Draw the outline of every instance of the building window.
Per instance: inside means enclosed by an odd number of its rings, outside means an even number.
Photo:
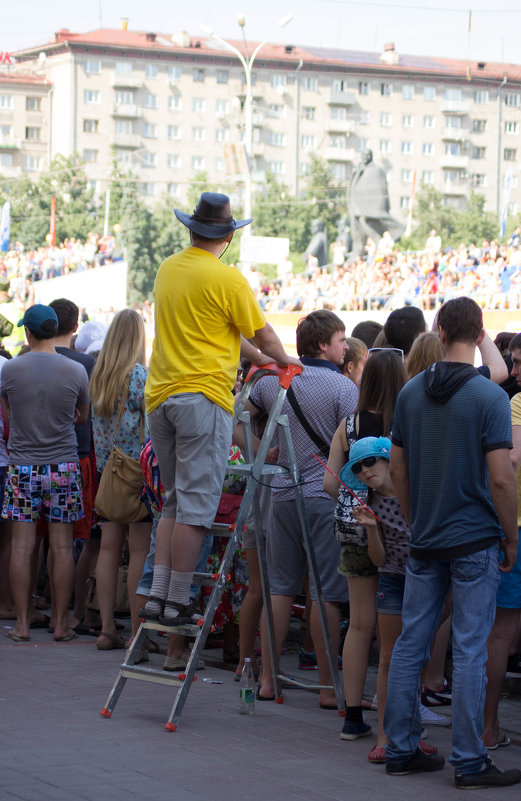
[[[358,120],[358,124],[361,125],[369,125],[370,121],[370,115],[368,111],[362,110],[359,113]]]
[[[413,152],[413,142],[411,141],[402,141],[401,144],[401,152],[404,154],[412,154]]]
[[[472,146],[471,149],[471,158],[474,159],[485,159],[486,149],[485,147],[476,146]]]
[[[132,91],[124,90],[120,90],[116,92],[116,105],[134,105],[134,94]]]
[[[168,98],[168,109],[171,111],[180,111],[182,107],[181,97],[177,95],[170,95]]]
[[[99,125],[99,121],[95,119],[83,119],[83,132],[90,133],[98,133]]]
[[[198,97],[194,97],[193,99],[192,97],[192,111],[195,112],[204,112],[205,110],[205,100],[202,98]]]
[[[0,167],[12,167],[13,165],[13,154],[0,152]]]
[[[168,80],[171,82],[178,82],[181,78],[181,68],[177,66],[168,66]],[[203,79],[204,81],[204,76]]]
[[[223,115],[228,113],[228,101],[224,99],[217,99],[215,102],[215,110],[217,114],[221,114]]]
[[[463,101],[463,92],[460,88],[456,88],[447,88],[444,92],[443,96],[446,101],[459,102]]]
[[[426,129],[433,129],[435,126],[435,117],[432,115],[424,115],[423,120],[423,127]]]
[[[154,182],[143,182],[141,185],[142,194],[146,196],[154,196],[156,191],[155,184]]]
[[[304,106],[303,109],[303,115],[304,119],[311,120],[315,120],[316,116],[316,108],[314,107]]]
[[[411,115],[402,115],[402,127],[406,128],[410,128],[414,127],[414,117]]]
[[[286,142],[286,138],[284,133],[280,132],[275,132],[271,131],[269,137],[269,144],[272,146],[284,146]]]
[[[10,109],[13,107],[12,96],[13,95],[1,94],[0,95],[0,109]]]
[[[357,145],[357,151],[359,152],[363,152],[367,150],[368,148],[368,139],[363,137],[359,137]]]
[[[277,89],[279,87],[286,87],[286,75],[279,73],[272,73],[270,77],[270,82],[271,88]]]
[[[504,130],[505,134],[514,135],[518,135],[519,131],[519,125],[517,121],[505,121]]]
[[[167,166],[170,168],[179,168],[180,166],[180,156],[177,154],[168,154],[167,157]]]
[[[507,161],[515,161],[517,157],[517,149],[509,148],[505,148],[504,151],[504,160]]]
[[[391,141],[387,139],[382,139],[384,140],[380,140],[379,147],[380,153],[383,154],[389,154],[392,152]]]
[[[392,125],[392,114],[387,112],[384,112],[380,114],[380,125],[384,127],[391,127]]]
[[[330,170],[337,182],[341,183],[347,180],[347,166],[345,163],[337,162],[333,162],[330,166]]]
[[[405,100],[410,100],[414,99],[415,91],[414,87],[415,86],[406,84],[402,86],[402,98]]]
[[[345,79],[334,79],[332,82],[332,92],[343,93],[348,91],[349,87],[348,81]]]
[[[144,152],[142,155],[143,165],[144,167],[151,168],[156,166],[156,154],[149,152]]]
[[[145,67],[145,78],[148,79],[156,79],[158,74],[158,66],[155,64],[146,64]]]
[[[204,167],[204,157],[202,156],[192,156],[191,165],[192,165],[192,169],[197,170],[203,169]]]
[[[485,89],[474,90],[474,103],[479,104],[489,104],[489,91]]]
[[[434,182],[434,171],[430,170],[426,170],[422,171],[422,182],[426,184],[433,184]]]
[[[144,125],[143,134],[145,138],[157,138],[157,125],[145,122]]]
[[[41,161],[39,157],[26,155],[24,158],[24,170],[39,170],[41,166]]]
[[[84,74],[100,74],[101,70],[101,62],[98,60],[90,59],[86,59],[83,64]]]
[[[195,141],[203,141],[205,138],[205,131],[204,127],[200,126],[196,126],[198,127],[192,127],[192,139]]]
[[[95,149],[83,149],[83,158],[85,162],[90,163],[97,163],[99,155],[99,150]]]
[[[41,97],[26,97],[26,111],[41,111]]]
[[[308,76],[302,76],[301,81],[301,88],[305,91],[318,91],[318,80],[316,77]]]
[[[369,95],[370,91],[370,86],[368,82],[361,81],[358,85],[358,91],[359,95],[363,95],[365,96]]]
[[[445,116],[445,122],[446,128],[451,129],[461,129],[462,125],[461,118],[460,116]]]
[[[455,142],[445,144],[445,154],[451,156],[460,156],[462,153],[460,143]]]
[[[216,156],[214,160],[214,167],[215,171],[221,172],[225,170],[224,158],[221,156]]]
[[[332,106],[330,110],[330,118],[333,120],[340,120],[344,121],[347,120],[347,109],[342,106]]]
[[[401,196],[400,199],[400,208],[404,210],[409,210],[411,206],[411,200],[410,196]]]
[[[85,104],[100,104],[100,93],[98,90],[94,90],[84,89],[83,99]]]
[[[179,126],[175,125],[168,125],[167,128],[167,138],[169,139],[173,139],[177,140],[181,138],[180,130],[181,130]]]
[[[169,182],[167,188],[168,194],[174,196],[178,196],[180,193],[180,187],[178,183]]]
[[[228,82],[228,76],[229,74],[227,70],[222,70],[218,69],[216,72],[216,82],[220,84],[227,84]]]
[[[334,136],[334,135],[330,137],[330,146],[333,148],[345,149],[347,146],[347,141],[345,136]]]
[[[431,86],[425,86],[423,89],[423,97],[424,101],[431,102],[435,100],[436,98],[436,91],[435,87]]]
[[[145,93],[144,102],[143,104],[145,108],[152,109],[157,109],[157,95],[149,93]]]
[[[392,95],[392,83],[385,82],[381,84],[380,91],[381,96],[387,97],[391,97]]]
[[[115,73],[118,75],[131,75],[133,67],[132,66],[132,62],[128,61],[119,61],[115,63]]]
[[[129,120],[116,120],[115,125],[115,132],[119,134],[130,135],[134,134],[133,122]]]
[[[520,99],[521,95],[518,93],[510,92],[505,93],[505,105],[508,107],[514,107],[516,108],[520,106]]]
[[[194,82],[204,82],[205,78],[205,70],[201,68],[193,68],[192,73]]]
[[[413,179],[413,170],[411,169],[402,169],[401,172],[401,182],[404,183],[412,183]]]
[[[10,137],[12,134],[12,126],[9,124],[0,124],[0,136],[3,137]]]
[[[285,163],[282,161],[270,161],[268,165],[269,170],[275,175],[284,174],[285,170]]]
[[[481,174],[471,173],[471,187],[486,187],[486,174]]]
[[[473,119],[472,122],[472,131],[475,133],[482,133],[486,131],[486,125],[487,121],[484,119]]]
[[[268,116],[279,118],[283,118],[285,115],[285,106],[281,104],[277,104],[271,103],[269,107],[270,111],[270,115]]]
[[[41,136],[41,128],[34,126],[26,126],[25,131],[25,140],[40,140]]]
[[[227,142],[229,139],[229,133],[228,129],[222,128],[218,128],[215,132],[215,141],[218,142]]]
[[[301,138],[301,145],[303,149],[314,149],[316,145],[316,136],[308,134],[303,134]]]
[[[116,159],[119,164],[130,164],[132,158],[130,150],[116,150]]]
[[[432,143],[423,143],[422,148],[422,154],[426,156],[433,156],[435,151],[434,144]]]

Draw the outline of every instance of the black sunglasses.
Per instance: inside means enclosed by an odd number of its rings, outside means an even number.
[[[371,467],[377,462],[377,457],[372,456],[364,459],[354,464],[351,469],[352,469],[353,474],[357,475],[362,471],[363,467]]]

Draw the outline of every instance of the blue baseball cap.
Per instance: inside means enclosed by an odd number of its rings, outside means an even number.
[[[48,335],[56,332],[58,328],[58,319],[56,313],[52,307],[41,304],[35,304],[26,310],[23,317],[18,323],[18,327],[24,326],[37,336],[40,334]]]
[[[349,455],[349,461],[345,464],[340,473],[340,477],[344,484],[354,491],[359,490],[367,489],[367,485],[360,480],[352,471],[352,467],[366,458],[374,456],[375,457],[390,460],[391,440],[386,437],[365,437],[355,442],[351,447]]]

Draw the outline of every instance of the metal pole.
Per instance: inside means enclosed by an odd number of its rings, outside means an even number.
[[[299,72],[303,66],[303,60],[300,59],[296,69],[296,75],[295,79],[296,83],[295,112],[295,162],[294,166],[295,170],[294,187],[294,193],[295,197],[298,197],[299,187],[299,175],[300,161],[299,157],[300,153],[300,83]]]
[[[500,215],[500,195],[501,173],[501,155],[502,133],[502,117],[501,94],[501,89],[507,82],[507,78],[506,75],[498,86],[497,93],[497,159],[496,182],[496,213],[499,221]]]

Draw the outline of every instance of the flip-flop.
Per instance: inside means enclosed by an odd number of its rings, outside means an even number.
[[[505,734],[503,734],[503,736],[495,745],[491,746],[486,746],[487,750],[492,751],[497,749],[501,747],[505,747],[510,745],[511,741],[509,737]]]
[[[21,636],[16,634],[13,630],[9,630],[8,632],[7,630],[6,636],[10,638],[13,641],[17,643],[26,642],[30,641],[30,637],[28,636]]]
[[[260,693],[260,687],[258,687],[256,693],[256,699],[260,701],[273,701],[275,700],[275,696],[273,695],[269,697],[261,696]]]
[[[386,759],[385,746],[379,746],[379,747],[375,745],[370,751],[368,755],[368,761],[373,764],[384,764]]]
[[[30,624],[29,629],[39,629],[48,628],[50,623],[50,617],[44,614],[43,619],[34,621]]]
[[[58,638],[54,637],[54,642],[58,643],[62,643],[69,642],[77,638],[78,638],[78,633],[77,635],[74,631],[69,634],[64,636],[65,637]]]
[[[319,702],[319,707],[322,709],[327,710],[331,710],[338,711],[338,707],[336,705],[334,706],[327,705],[320,703]]]

